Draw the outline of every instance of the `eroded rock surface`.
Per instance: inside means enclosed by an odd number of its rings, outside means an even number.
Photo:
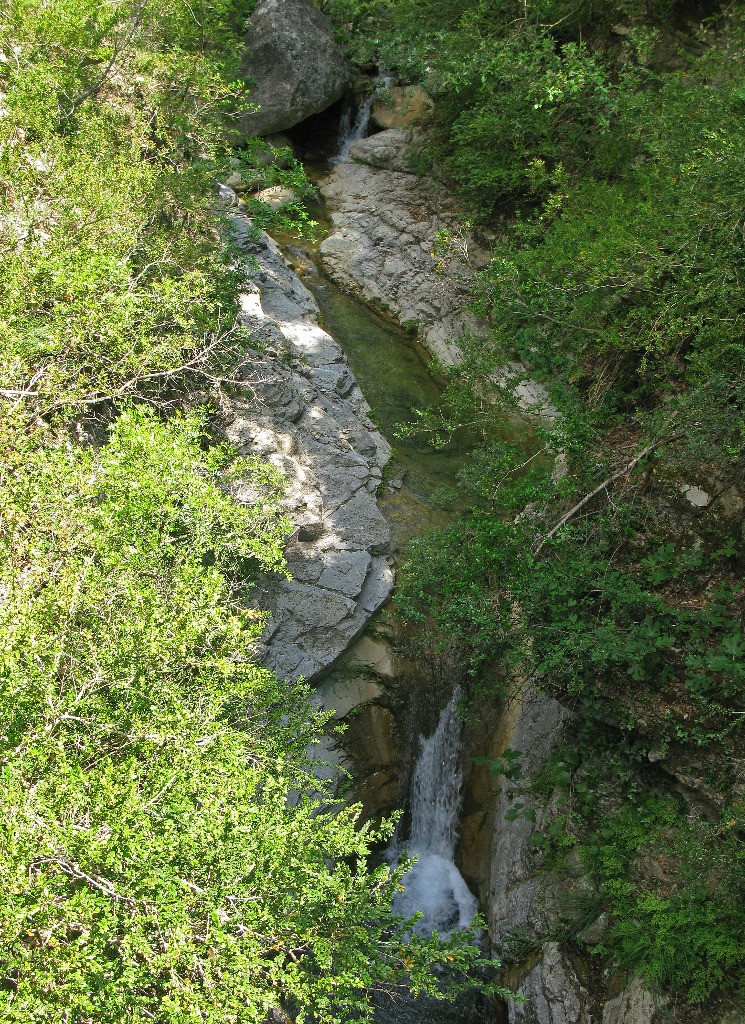
[[[389,558],[390,530],[377,505],[375,494],[391,449],[368,418],[369,408],[337,343],[318,324],[318,311],[314,298],[284,262],[276,244],[266,235],[252,242],[246,220],[236,216],[233,227],[240,245],[257,262],[252,287],[241,296],[241,320],[261,347],[242,367],[244,385],[233,398],[226,434],[244,454],[261,455],[281,469],[287,479],[286,510],[297,528],[285,553],[293,580],[275,574],[262,586],[255,603],[273,614],[262,639],[261,657],[281,678],[315,677],[331,665],[363,629],[371,614],[386,600],[392,588],[393,574]]]
[[[542,881],[535,864],[535,849],[531,842],[532,835],[540,826],[545,807],[529,793],[528,780],[545,762],[559,738],[568,713],[556,701],[537,692],[526,682],[520,693],[515,694],[506,707],[501,725],[500,748],[520,751],[520,777],[515,779],[500,778],[500,793],[497,801],[490,874],[489,911],[490,935],[497,948],[501,948],[515,930],[540,935],[544,927],[547,909],[545,904]],[[536,821],[523,814],[514,815],[513,809],[517,803],[536,812]]]
[[[247,136],[264,136],[283,131],[322,111],[341,98],[352,78],[352,70],[343,53],[334,40],[328,19],[308,0],[260,0],[248,21],[245,41],[246,51],[243,63],[243,76],[255,83],[249,99],[260,108],[256,111],[247,113],[241,118],[241,126]]]
[[[455,365],[463,358],[459,343],[464,337],[485,338],[488,332],[487,323],[469,312],[473,270],[487,262],[488,255],[463,228],[463,212],[443,186],[427,177],[416,176],[411,170],[407,155],[413,138],[410,131],[390,129],[353,144],[348,159],[339,163],[320,187],[332,216],[333,231],[319,246],[325,270],[343,289],[392,316],[406,328],[415,329],[425,347],[445,365]],[[527,378],[525,368],[512,362],[495,373],[494,382],[513,391],[520,406],[549,419],[556,415],[543,386]]]
[[[655,1018],[656,1008],[655,1000],[640,978],[634,977],[619,995],[605,1004],[602,1014],[602,1024],[651,1024]]]
[[[527,999],[522,1003],[510,1003],[508,1013],[509,1024],[591,1024],[592,1019],[585,1011],[586,994],[572,966],[556,943],[548,943],[543,947],[540,959],[518,987],[516,991]]]
[[[460,210],[440,185],[411,173],[406,155],[411,139],[410,132],[390,129],[356,143],[350,150],[350,159],[339,164],[320,188],[332,214],[334,231],[321,245],[320,252],[326,270],[344,289],[376,307],[391,313],[400,323],[416,327],[425,346],[444,363],[453,364],[459,360],[458,338],[466,334],[481,336],[487,331],[484,323],[468,313],[468,266],[463,245],[470,245],[469,257],[475,256],[473,244],[459,235]],[[453,244],[441,267],[437,249],[438,231],[451,235]]]

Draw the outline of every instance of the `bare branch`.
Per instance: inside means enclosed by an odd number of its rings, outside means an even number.
[[[664,442],[676,439],[681,434],[674,434],[661,437],[648,446],[620,469],[608,477],[565,514],[562,518],[542,539],[533,553],[537,556],[548,541],[568,522],[595,497],[606,489],[618,479],[633,470],[643,459]]]
[[[77,106],[81,103],[97,94],[110,74],[117,59],[129,44],[140,23],[141,17],[147,0],[141,0],[129,32],[124,42],[120,45],[116,41],[112,55],[103,73],[94,85],[73,100],[67,116],[71,116]]]

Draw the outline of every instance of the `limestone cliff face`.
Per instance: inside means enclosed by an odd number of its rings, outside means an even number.
[[[512,777],[501,776],[484,808],[487,826],[478,833],[477,848],[463,852],[481,871],[472,881],[479,891],[489,927],[489,937],[495,953],[509,964],[503,980],[524,999],[507,1005],[507,1024],[668,1024],[665,1002],[655,998],[639,979],[605,970],[596,958],[583,955],[580,946],[600,942],[605,923],[603,918],[584,928],[570,946],[554,938],[573,928],[575,912],[583,897],[593,894],[593,884],[582,858],[568,856],[565,868],[547,871],[531,837],[545,827],[557,811],[556,794],[545,797],[535,793],[532,783],[559,742],[572,742],[573,717],[559,702],[537,691],[529,680],[523,680],[505,701],[483,752],[496,759],[509,750],[519,754],[519,771]],[[528,954],[515,954],[520,942],[528,948]]]

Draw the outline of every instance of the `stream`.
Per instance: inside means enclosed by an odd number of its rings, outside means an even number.
[[[414,410],[438,403],[443,385],[429,370],[424,350],[412,336],[342,291],[325,275],[318,262],[317,245],[306,240],[281,240],[284,254],[318,302],[324,328],[342,345],[350,366],[372,411],[370,416],[394,449],[387,484],[383,486],[380,504],[392,527],[395,554],[400,555],[407,542],[428,529],[444,525],[449,521],[454,499],[453,490],[457,473],[468,460],[473,441],[463,431],[444,449],[434,450],[424,437],[398,437],[399,426],[414,420]],[[313,210],[317,220],[323,212]]]
[[[399,436],[399,427],[415,419],[415,410],[438,403],[444,385],[430,370],[425,352],[412,335],[342,291],[324,273],[318,254],[318,241],[279,236],[283,256],[318,301],[322,325],[343,348],[351,368],[372,411],[370,416],[394,449],[389,471],[378,502],[392,529],[394,557],[400,559],[409,540],[450,521],[457,499],[454,488],[459,470],[467,463],[475,440],[463,431],[444,449],[435,450],[422,436]],[[424,936],[436,931],[443,936],[470,924],[479,907],[454,861],[462,799],[462,723],[457,706],[463,695],[457,686],[448,700],[431,735],[418,737],[418,755],[410,783],[407,836],[396,834],[384,856],[392,864],[407,854],[417,860],[404,879],[405,888],[394,901],[394,912],[405,917],[420,915],[414,929]],[[376,1012],[376,1024],[416,1024],[464,1024],[494,1020],[494,1006],[475,994],[450,1005],[432,999],[403,997],[394,1004],[382,999]],[[353,118],[347,110],[333,163],[346,159],[352,143],[366,135],[372,92]],[[310,202],[308,210],[323,232],[331,226],[321,198]]]

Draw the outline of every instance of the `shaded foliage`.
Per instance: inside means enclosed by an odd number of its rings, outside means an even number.
[[[247,271],[215,206],[214,179],[230,166],[252,167],[254,146],[231,152],[231,119],[249,99],[236,76],[247,4],[65,0],[53,5],[14,0],[0,6],[0,250],[2,257],[0,384],[0,773],[3,779],[0,833],[0,1017],[7,1022],[258,1021],[282,1006],[301,1020],[364,1019],[372,1014],[373,993],[405,987],[443,997],[440,967],[452,968],[452,994],[469,984],[463,972],[482,957],[467,935],[406,941],[411,925],[390,916],[402,871],[371,867],[370,853],[391,831],[373,832],[315,776],[306,750],[326,726],[301,683],[281,681],[255,663],[254,648],[265,622],[250,588],[266,572],[284,572],[283,545],[291,528],[281,511],[282,478],[271,466],[216,443],[209,413],[177,413],[200,395],[218,405],[251,341],[237,327],[237,291]],[[297,163],[285,171],[301,189],[309,186]]]

